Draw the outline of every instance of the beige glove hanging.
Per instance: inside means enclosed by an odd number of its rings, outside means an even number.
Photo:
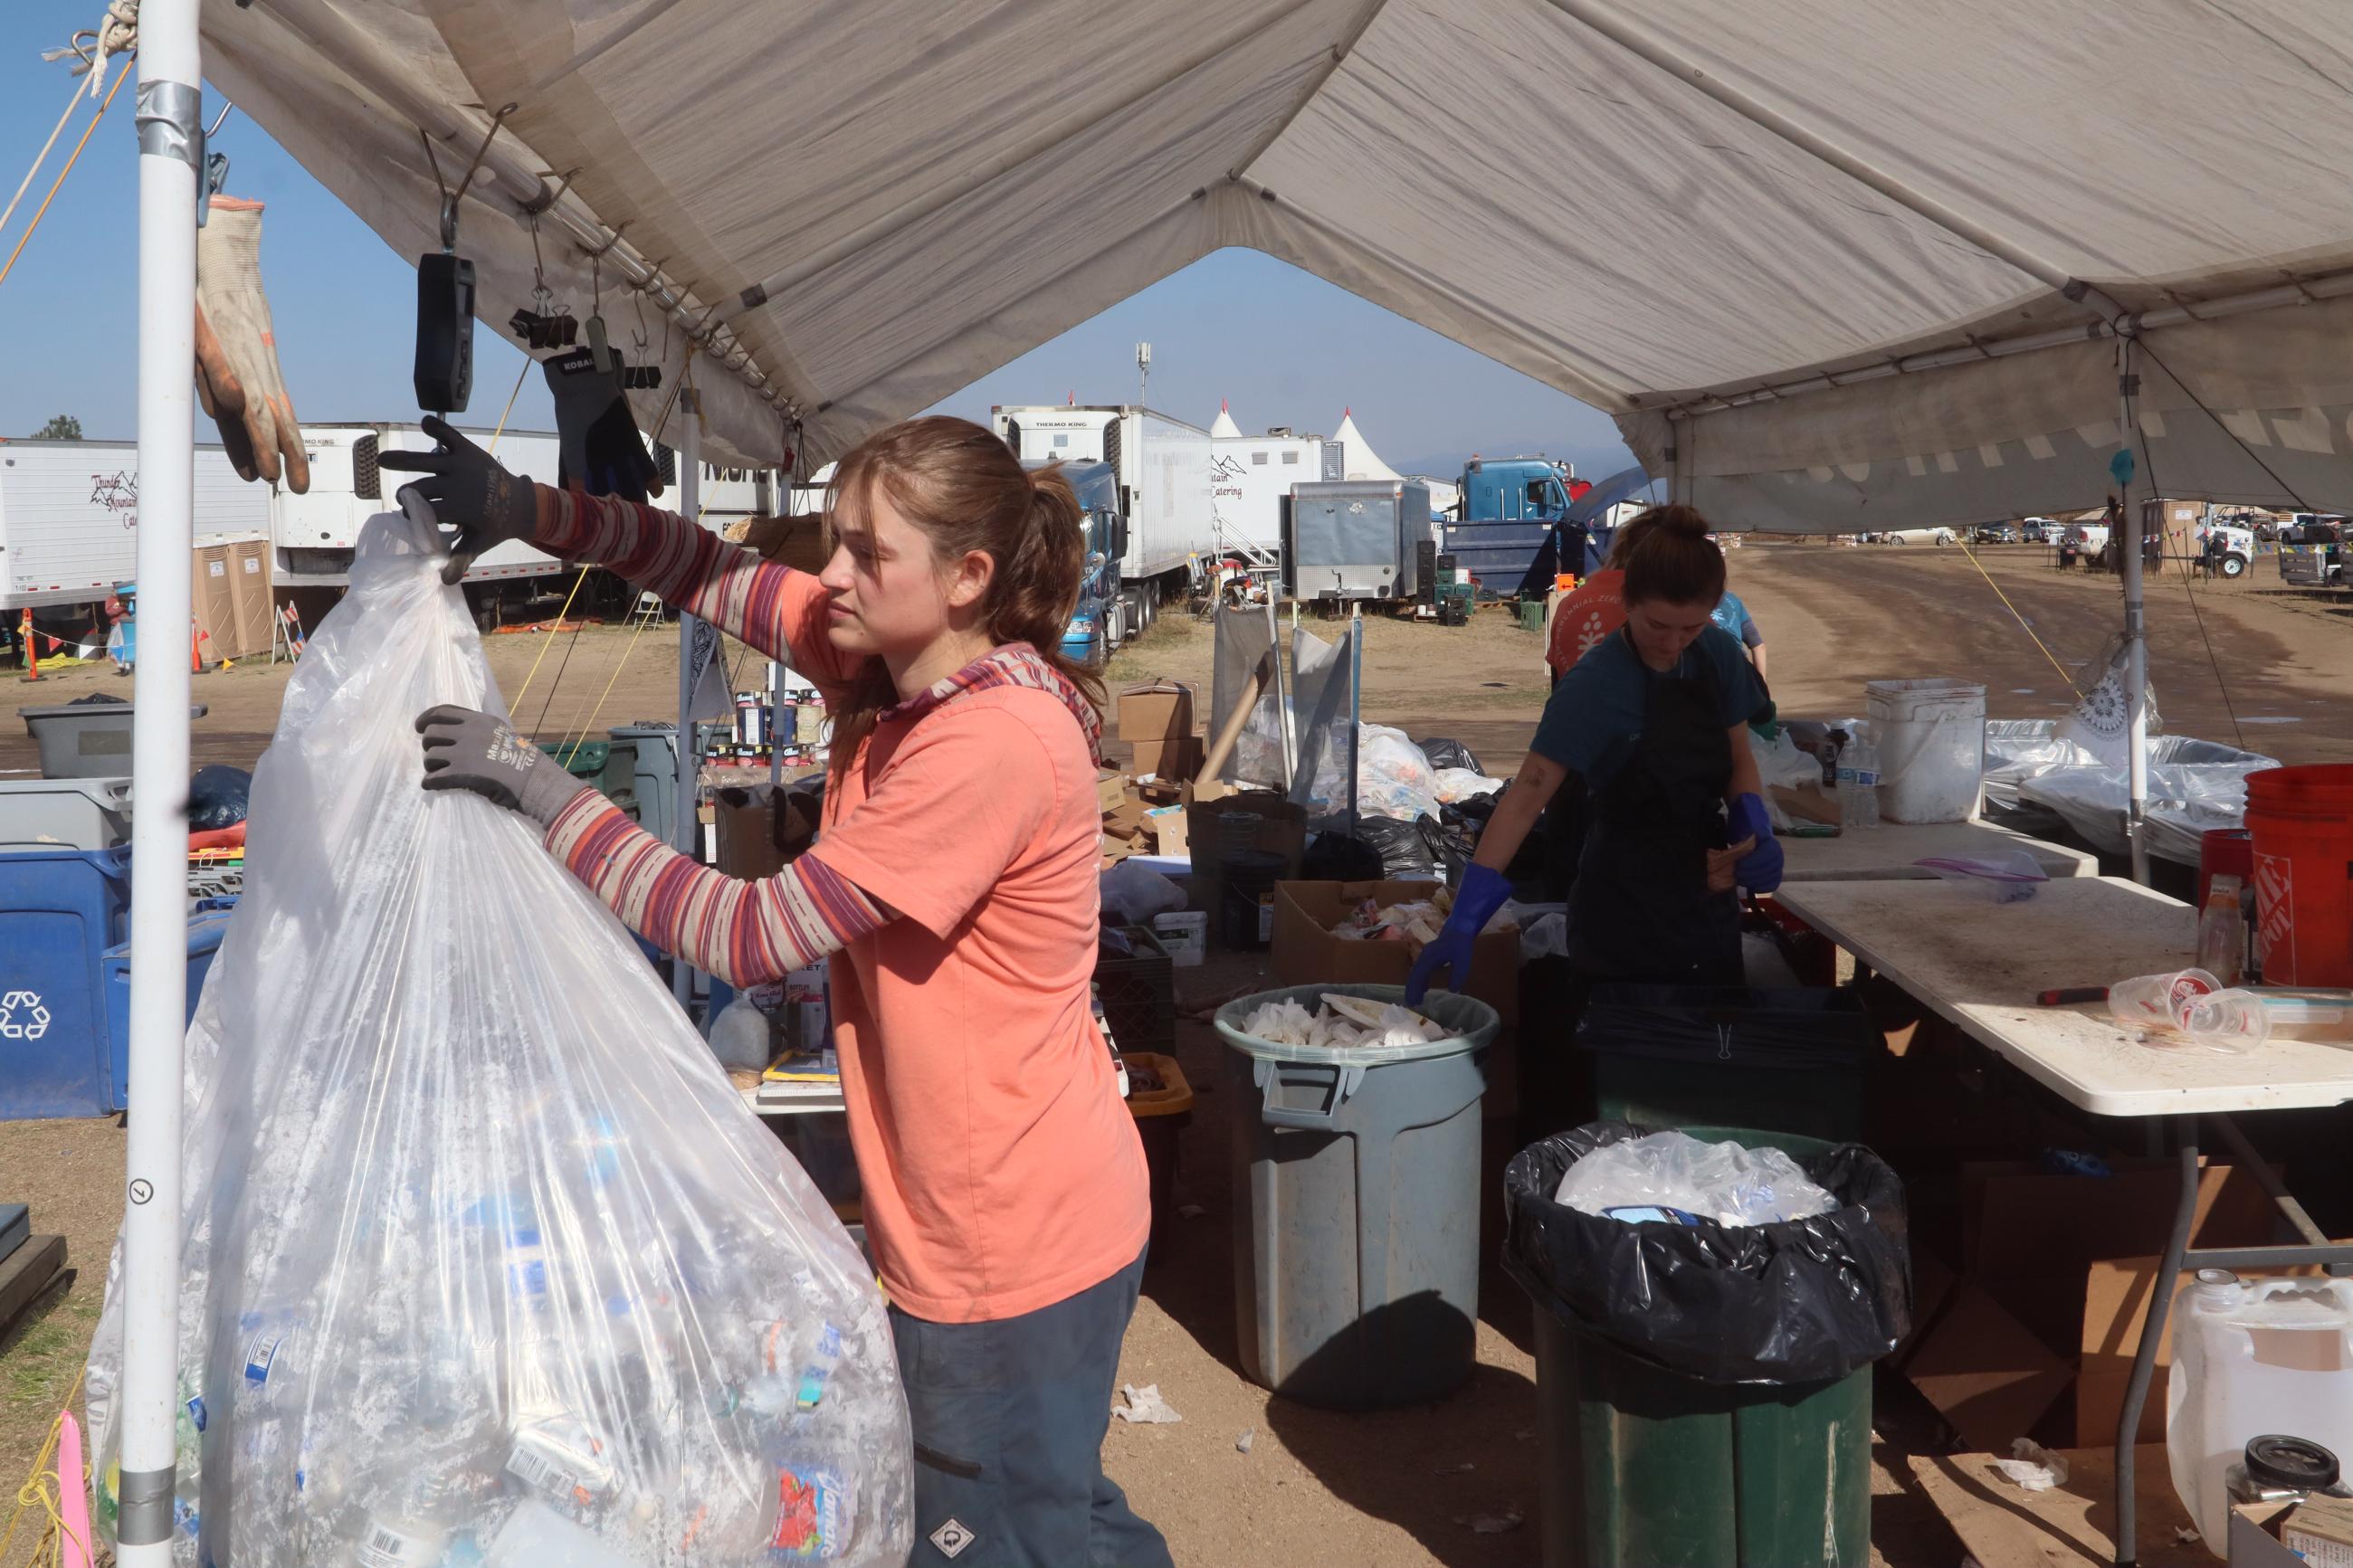
[[[198,232],[195,328],[195,381],[204,411],[216,422],[232,464],[241,478],[283,481],[294,493],[307,492],[310,476],[301,437],[282,377],[258,259],[263,203],[216,195],[210,198],[208,221]]]

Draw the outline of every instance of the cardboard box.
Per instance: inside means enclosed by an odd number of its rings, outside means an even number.
[[[1929,1323],[1902,1366],[1912,1384],[1958,1430],[1970,1447],[2007,1454],[2011,1440],[2029,1432],[2063,1393],[2071,1376],[2067,1363],[2046,1347],[2030,1329],[1978,1284],[1962,1283],[1942,1313]]]
[[[2075,1394],[2077,1446],[2088,1447],[2114,1443],[2138,1342],[2151,1303],[2151,1287],[2161,1259],[2152,1257],[2095,1261],[2090,1265],[2084,1298],[2082,1352]],[[2168,1313],[2137,1441],[2163,1443],[2173,1319]],[[2309,1265],[2271,1269],[2236,1269],[2242,1279],[2322,1276],[2323,1268]],[[2183,1270],[2174,1281],[2173,1299],[2194,1279],[2195,1270]]]
[[[1119,808],[1127,797],[1129,781],[1125,775],[1116,771],[1104,771],[1098,774],[1098,801],[1100,813],[1107,814]]]
[[[2055,1352],[2073,1356],[2083,1343],[2084,1288],[2091,1264],[2104,1259],[2160,1255],[2169,1237],[2180,1179],[2172,1161],[2118,1160],[2108,1178],[2056,1174],[2021,1162],[1964,1164],[1964,1272],[1995,1295]],[[2202,1246],[2260,1246],[2271,1241],[2276,1211],[2254,1177],[2211,1160],[2205,1161],[2191,1240]]]
[[[270,572],[270,544],[265,538],[238,541],[229,546],[232,604],[241,657],[267,656],[272,645],[273,602]]]
[[[714,864],[731,878],[757,879],[776,875],[812,842],[818,820],[808,796],[765,784],[749,787],[724,787],[714,792],[711,811],[715,835]]]
[[[1117,698],[1117,737],[1134,747],[1131,773],[1189,780],[1199,771],[1201,750],[1195,734],[1194,690],[1183,683],[1160,681],[1127,688]]]
[[[1415,955],[1407,942],[1350,940],[1335,935],[1332,929],[1366,898],[1384,905],[1429,898],[1442,885],[1433,880],[1353,882],[1287,881],[1276,885],[1271,962],[1278,984],[1289,986],[1321,983],[1405,984]],[[1472,973],[1461,991],[1494,1007],[1506,1026],[1519,1017],[1520,932],[1514,926],[1483,931],[1474,944]]]
[[[2296,1505],[2281,1524],[2281,1544],[2302,1558],[2312,1568],[2353,1568],[2353,1501],[2327,1497],[2316,1497]]]
[[[1148,809],[1145,815],[1145,826],[1154,838],[1155,853],[1164,856],[1186,856],[1189,854],[1187,814],[1183,805],[1170,805]]]

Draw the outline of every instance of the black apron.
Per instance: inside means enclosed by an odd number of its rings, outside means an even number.
[[[1582,981],[1736,986],[1743,982],[1736,895],[1707,891],[1705,851],[1725,846],[1723,800],[1731,777],[1732,760],[1719,689],[1704,658],[1697,679],[1650,673],[1644,722],[1632,757],[1591,803],[1590,822],[1569,903],[1570,956]]]

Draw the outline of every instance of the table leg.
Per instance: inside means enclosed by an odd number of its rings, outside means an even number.
[[[2117,1568],[2137,1568],[2136,1490],[2136,1454],[2139,1426],[2170,1308],[2174,1283],[2181,1269],[2195,1216],[2200,1186],[2197,1117],[2177,1119],[2180,1183],[2177,1209],[2164,1256],[2159,1264],[2118,1424],[2115,1450],[2116,1524],[2115,1563]]]

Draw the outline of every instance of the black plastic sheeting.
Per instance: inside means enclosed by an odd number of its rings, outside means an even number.
[[[210,764],[196,770],[190,782],[189,821],[192,831],[214,831],[248,820],[251,774],[244,769],[224,764]]]
[[[1301,875],[1303,879],[1314,881],[1358,881],[1381,879],[1389,875],[1382,853],[1366,839],[1335,832],[1319,833],[1304,849]]]
[[[1816,1383],[1840,1378],[1892,1352],[1911,1328],[1908,1224],[1901,1184],[1883,1160],[1851,1142],[1796,1159],[1800,1167],[1841,1202],[1838,1211],[1806,1220],[1756,1226],[1627,1223],[1578,1212],[1551,1200],[1568,1167],[1595,1150],[1646,1131],[1620,1121],[1599,1121],[1542,1140],[1517,1153],[1506,1167],[1505,1271],[1544,1309],[1668,1370],[1713,1384]]]

